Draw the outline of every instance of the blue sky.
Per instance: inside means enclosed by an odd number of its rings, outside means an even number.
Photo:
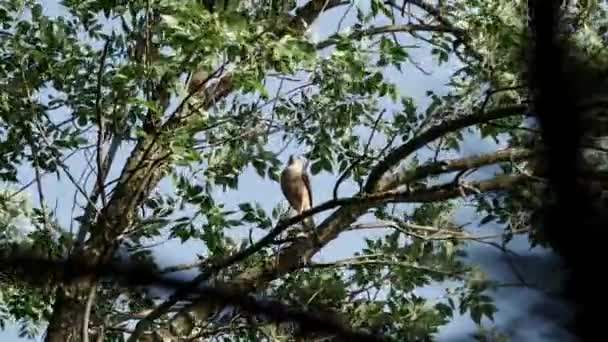
[[[499,312],[495,315],[498,326],[518,324],[513,341],[554,341],[555,337],[545,335],[556,329],[551,322],[529,313],[537,306],[560,310],[559,306],[537,291],[520,288],[512,288],[499,290],[495,295]],[[403,74],[393,70],[386,73],[387,77],[397,83],[400,93],[414,98],[422,109],[426,103],[425,92],[430,89],[440,94],[447,89],[445,84],[450,74],[457,66],[454,62],[437,68],[426,48],[411,51],[413,58],[426,70],[432,73],[428,76],[411,66],[404,68]],[[245,201],[259,201],[268,212],[284,198],[277,183],[260,179],[251,169],[240,178],[238,191],[218,193],[218,200],[224,201],[229,207]],[[75,188],[64,176],[59,182],[52,174],[43,178],[47,206],[54,207],[57,202],[57,212],[61,223],[68,228],[72,217],[72,199]],[[481,265],[491,278],[515,283],[516,278],[501,252],[489,246],[473,244],[468,250],[470,261]],[[351,256],[353,252],[363,247],[363,236],[368,237],[383,233],[379,230],[350,232],[342,235],[321,251],[314,259],[321,261],[330,261]],[[161,266],[194,261],[196,253],[203,252],[201,244],[196,242],[182,244],[178,241],[172,241],[157,247],[155,256]],[[343,15],[344,7],[325,12],[310,29],[310,37],[314,40],[319,40],[336,31],[338,20]],[[474,330],[474,324],[468,316],[458,317],[443,329],[438,337],[439,341],[471,340],[467,334]],[[312,178],[315,203],[319,203],[332,197],[331,193],[337,176],[323,173]],[[463,156],[495,150],[497,146],[493,141],[480,139],[477,135],[469,135],[461,151]],[[517,237],[510,243],[510,248],[525,260],[544,252],[536,250],[529,251],[526,239]],[[79,176],[86,167],[84,156],[78,155],[66,162],[74,176]],[[119,153],[109,179],[116,177],[130,151],[130,147],[123,147]],[[523,269],[522,273],[528,276],[535,274],[542,279],[541,269],[550,274],[556,265],[544,264],[531,269]],[[64,13],[56,1],[43,1],[46,15],[60,15]],[[10,325],[0,336],[1,341],[18,341],[15,326]],[[462,222],[476,219],[470,208],[465,208],[457,213],[457,220]],[[440,296],[442,287],[432,286],[418,292],[431,297]],[[487,225],[482,228],[471,228],[478,233],[489,234],[500,231],[498,227]],[[19,176],[24,183],[32,179],[33,171],[23,169]],[[354,10],[342,22],[343,29],[354,23]],[[347,183],[341,188],[342,194],[346,195],[355,191],[353,184]],[[161,191],[171,192],[171,182],[163,181],[160,186]],[[303,151],[292,147],[284,152],[280,159],[286,160],[289,153]],[[38,203],[35,187],[30,187],[28,191],[34,203]],[[496,170],[492,168],[485,168],[486,177]],[[234,232],[238,236],[244,236],[245,230]],[[261,236],[264,231],[257,231],[254,236]],[[315,219],[318,223],[326,214]],[[90,181],[85,189],[92,187]],[[270,84],[270,88],[278,86]],[[275,141],[274,146],[279,149]]]

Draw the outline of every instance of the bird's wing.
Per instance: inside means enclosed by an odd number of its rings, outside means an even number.
[[[294,183],[290,181],[289,170],[285,169],[282,174],[280,180],[281,188],[284,195],[291,207],[295,209],[299,206],[299,199],[296,195],[297,191],[294,187]]]
[[[302,175],[302,179],[308,193],[309,200],[309,204],[312,209],[313,206],[312,191],[311,189],[310,178],[306,170],[303,170]]]
[[[288,184],[287,183],[286,174],[287,170],[285,170],[281,173],[280,180],[280,184],[283,194],[290,204],[290,205],[294,205],[292,203],[292,198],[290,188]]]

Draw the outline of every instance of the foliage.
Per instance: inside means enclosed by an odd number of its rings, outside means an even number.
[[[505,249],[515,234],[529,234],[532,245],[544,242],[533,230],[539,209],[538,196],[528,190],[540,185],[529,174],[533,157],[520,155],[516,149],[534,150],[534,131],[523,129],[527,93],[521,79],[525,1],[489,1],[411,2],[411,6],[390,1],[348,2],[314,0],[297,8],[295,2],[158,0],[136,1],[62,1],[61,15],[49,15],[43,5],[33,0],[11,0],[0,3],[0,178],[9,185],[23,185],[33,175],[27,188],[39,201],[35,208],[13,190],[0,195],[0,244],[27,247],[44,256],[77,258],[101,265],[106,251],[153,265],[160,273],[204,269],[255,245],[255,241],[283,222],[287,214],[280,204],[268,211],[287,154],[305,151],[314,183],[329,176],[339,198],[368,187],[379,191],[357,197],[357,205],[336,205],[327,219],[315,218],[323,250],[340,251],[345,235],[358,237],[364,246],[350,257],[323,263],[315,258],[319,249],[282,236],[247,258],[213,273],[214,283],[257,292],[299,307],[335,312],[351,326],[389,335],[399,340],[428,341],[457,315],[468,314],[481,330],[474,338],[504,337],[481,322],[493,320],[497,310],[490,292],[495,285],[481,270],[462,261],[466,247],[481,240],[476,231],[491,223],[504,228],[496,243]],[[162,312],[155,331],[193,337],[221,336],[245,342],[272,336],[288,339],[302,332],[269,323],[264,315],[241,312],[235,316],[203,300],[177,314]],[[85,285],[73,289],[53,278],[38,288],[19,281],[19,272],[5,278],[0,293],[0,324],[20,320],[27,335],[54,317],[69,319],[56,293],[76,296],[84,311]],[[120,341],[126,324],[160,303],[151,290],[121,288],[109,281],[100,282],[88,327],[94,336],[104,331],[106,340]],[[602,7],[580,7],[574,13],[575,23],[586,30],[575,39],[592,52],[606,44],[606,15]],[[449,70],[446,91],[426,88],[426,97],[406,93],[403,85],[426,75],[417,58],[435,62],[434,70]],[[153,249],[166,243],[197,247],[192,265],[157,266]],[[309,25],[348,12],[355,23],[317,43],[311,39]],[[50,209],[53,196],[68,204],[68,189],[56,197],[45,181],[51,174],[74,194],[71,218],[61,217]],[[473,134],[508,147],[478,156],[460,156]],[[478,229],[458,225],[453,217],[464,205],[476,208]],[[418,289],[456,282],[440,299],[419,296]],[[480,181],[476,170],[497,164],[502,173]],[[255,184],[255,201],[240,192],[245,182]],[[378,169],[385,175],[382,181],[367,187]],[[314,185],[315,206],[327,199]],[[192,308],[199,320],[186,320],[181,313]],[[193,91],[195,71],[207,76]],[[85,170],[78,177],[73,159]],[[81,329],[83,324],[71,322],[72,329]]]

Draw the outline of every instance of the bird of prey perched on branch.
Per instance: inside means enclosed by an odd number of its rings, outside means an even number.
[[[305,164],[301,158],[290,155],[286,168],[282,171],[280,179],[281,188],[284,195],[288,201],[291,207],[295,210],[298,215],[311,208],[313,204],[312,197],[312,193],[309,174],[306,169],[307,163]],[[307,217],[304,221],[304,227],[309,230],[314,228],[314,222],[311,217]]]

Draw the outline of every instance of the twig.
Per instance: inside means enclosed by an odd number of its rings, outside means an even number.
[[[70,234],[73,234],[74,215],[75,209],[77,204],[78,190],[74,191],[72,208],[71,210],[72,220],[70,220]],[[83,178],[84,180],[84,184],[86,184],[90,175],[92,174],[93,170],[89,170],[88,175],[86,169],[84,169],[81,175],[78,180],[79,183],[83,182]]]
[[[315,84],[310,83],[306,83],[308,84],[301,85],[287,91],[283,94],[280,96],[275,96],[274,98],[267,101],[258,107],[259,106],[256,106],[255,110],[260,110],[265,107],[278,101],[281,97],[286,96],[287,96],[294,93],[295,92],[302,90],[309,87],[311,87]]]
[[[32,152],[34,166],[36,185],[37,183],[37,190],[41,208],[42,210],[42,214],[43,226],[45,230],[50,230],[47,220],[47,214],[44,194],[43,192],[41,179],[38,156],[38,151],[36,145],[30,137],[30,145]]]
[[[88,295],[83,318],[82,334],[82,338],[83,342],[88,342],[89,340],[89,332],[88,334],[89,327],[89,323],[91,310],[94,300],[97,288],[97,284],[93,284]]]
[[[277,102],[274,102],[271,111],[271,118],[267,128],[266,135],[267,136],[269,135],[271,128],[274,122],[275,116],[275,110]],[[284,81],[285,80],[281,78],[275,97],[278,98],[283,86]]]
[[[75,180],[64,163],[60,162],[58,164],[60,167],[64,172],[70,181],[79,191],[85,198],[90,203],[96,208],[96,207],[95,203],[92,203],[86,192]],[[52,145],[44,135],[40,135],[45,141],[48,146]],[[42,127],[38,126],[38,129],[42,132],[41,128]]]
[[[337,30],[335,30],[339,33],[344,20],[345,20],[345,18],[353,7],[354,7],[355,3],[356,2],[352,2],[346,10],[342,16],[338,23]]]
[[[412,56],[408,54],[408,56],[407,57],[409,62],[418,70],[423,74],[427,76],[433,75],[432,74],[432,73],[428,71],[427,71],[421,66],[419,62],[415,61],[413,57]]]

